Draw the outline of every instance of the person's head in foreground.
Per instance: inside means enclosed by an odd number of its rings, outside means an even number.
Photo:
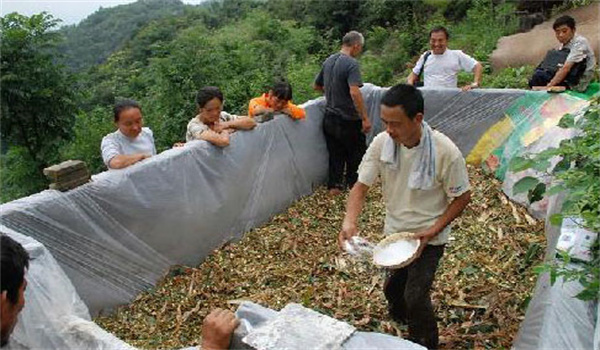
[[[342,46],[347,52],[350,56],[355,57],[359,56],[363,49],[364,44],[365,40],[362,34],[356,31],[351,31],[344,35],[342,42]]]
[[[206,86],[199,90],[196,97],[196,103],[198,110],[198,114],[202,122],[208,125],[216,123],[218,121],[223,108],[223,103],[224,99],[223,94],[218,87],[210,86]]]
[[[424,101],[421,93],[418,89],[411,85],[403,84],[398,84],[387,91],[384,95],[381,101],[381,119],[386,127],[386,131],[395,142],[409,148],[419,145],[421,137],[421,126],[424,115]]]
[[[429,34],[429,42],[430,48],[433,54],[438,55],[444,54],[445,50],[446,51],[449,38],[449,34],[446,28],[442,26],[437,26],[432,28]]]
[[[143,124],[143,119],[141,107],[136,101],[128,99],[127,100],[123,100],[116,103],[113,109],[114,119],[115,124],[122,134],[133,139],[137,137],[142,130]]]
[[[555,35],[558,41],[562,44],[567,44],[574,37],[576,29],[575,20],[571,16],[565,15],[556,19],[553,25],[553,30],[555,31]]]
[[[25,298],[24,294],[27,284],[25,277],[25,273],[29,265],[29,255],[21,245],[6,235],[1,235],[1,302],[0,306],[1,326],[1,339],[0,346],[6,345],[13,330],[18,320],[18,316],[25,304]]]

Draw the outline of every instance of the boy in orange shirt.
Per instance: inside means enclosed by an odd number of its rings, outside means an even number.
[[[286,82],[280,82],[273,85],[273,87],[266,93],[259,97],[252,99],[249,104],[248,111],[248,115],[253,118],[255,117],[262,116],[262,121],[266,121],[272,118],[274,113],[282,113],[287,115],[296,120],[305,118],[305,110],[291,103],[292,97],[292,88],[290,84]]]

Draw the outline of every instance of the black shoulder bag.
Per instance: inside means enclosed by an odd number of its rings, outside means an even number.
[[[420,70],[418,75],[418,79],[414,84],[415,87],[420,87],[424,86],[424,83],[421,78],[423,74],[424,70],[425,64],[428,58],[431,54],[431,51],[427,51],[425,54],[424,58],[423,63]]]

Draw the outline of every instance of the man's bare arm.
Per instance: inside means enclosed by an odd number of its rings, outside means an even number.
[[[482,64],[478,62],[475,66],[474,69],[474,81],[473,81],[478,87],[481,83],[481,82],[483,71],[483,66]]]
[[[113,157],[109,162],[109,168],[114,169],[120,169],[125,168],[151,156],[150,154],[146,154],[138,153],[139,154],[125,155],[118,155]]]
[[[418,81],[418,77],[415,73],[411,71],[411,72],[407,78],[407,84],[409,85],[413,85]]]
[[[466,85],[462,87],[462,91],[467,91],[480,86],[483,72],[483,66],[482,64],[478,62],[475,66],[473,70],[474,72],[474,79],[472,84]]]
[[[564,64],[564,66],[560,69],[559,69],[553,78],[547,85],[547,87],[550,87],[555,86],[563,82],[574,65],[574,62],[568,62]]]
[[[445,211],[431,227],[426,230],[416,233],[415,237],[421,238],[422,242],[422,246],[425,246],[427,242],[434,238],[438,234],[449,224],[455,219],[459,216],[466,207],[470,201],[471,197],[471,191],[468,191],[455,198],[449,205]]]
[[[349,194],[346,207],[346,211],[341,230],[338,237],[338,242],[341,249],[343,249],[344,241],[349,239],[357,234],[358,230],[357,224],[358,218],[362,210],[369,188],[370,187],[360,182],[356,182]]]
[[[356,108],[356,109],[361,117],[362,123],[362,128],[364,133],[368,133],[371,129],[371,125],[365,108],[363,99],[362,94],[359,87],[355,85],[350,85],[350,94]]]
[[[240,322],[230,310],[215,309],[204,319],[202,327],[202,343],[199,349],[202,350],[225,350],[229,348],[232,335]]]

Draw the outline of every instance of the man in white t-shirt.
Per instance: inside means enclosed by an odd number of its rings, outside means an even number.
[[[407,79],[408,85],[414,85],[419,81],[422,74],[424,78],[424,87],[431,87],[454,88],[458,87],[457,76],[460,71],[474,72],[474,79],[472,83],[462,87],[463,92],[480,86],[483,69],[483,65],[460,50],[452,50],[447,48],[449,34],[446,28],[439,26],[433,28],[429,34],[429,42],[431,50],[422,54]]]
[[[429,293],[433,282],[438,263],[443,254],[451,228],[451,222],[459,216],[470,200],[470,188],[465,161],[460,151],[448,137],[430,128],[423,120],[424,104],[421,92],[411,85],[400,84],[391,88],[382,98],[381,117],[387,129],[375,137],[365,154],[358,170],[358,180],[350,192],[344,219],[338,242],[343,248],[347,240],[358,233],[357,221],[370,186],[374,185],[377,177],[381,177],[386,212],[384,232],[388,234],[399,232],[411,232],[422,241],[417,257],[412,263],[400,269],[391,270],[384,286],[384,293],[388,301],[390,314],[394,320],[408,324],[409,339],[434,350],[438,345],[438,329]]]

